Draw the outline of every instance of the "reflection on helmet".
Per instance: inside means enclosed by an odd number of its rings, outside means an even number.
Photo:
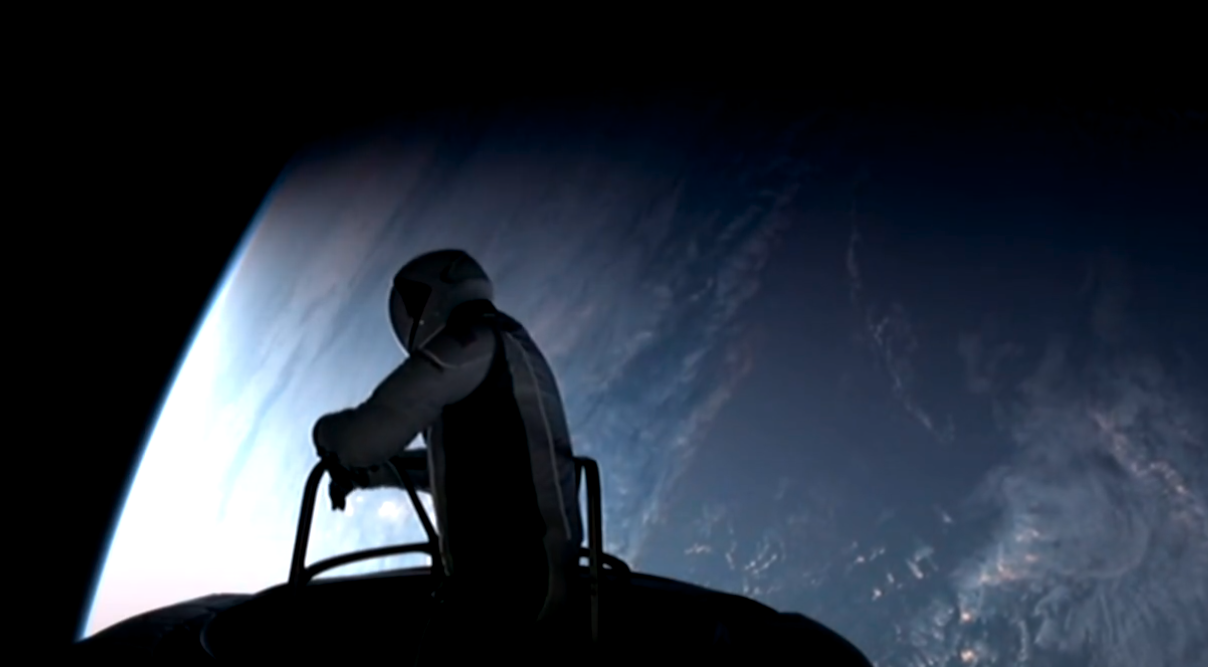
[[[390,315],[393,328],[403,348],[409,352],[422,347],[443,329],[451,312],[461,304],[482,299],[493,300],[493,287],[483,268],[463,250],[441,250],[424,254],[407,263],[394,277],[390,299]]]

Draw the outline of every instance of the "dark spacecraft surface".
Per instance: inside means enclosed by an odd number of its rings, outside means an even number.
[[[73,660],[233,661],[264,660],[351,660],[407,662],[423,635],[441,575],[441,568],[416,567],[352,576],[315,579],[318,574],[350,563],[406,553],[438,554],[435,532],[407,475],[400,476],[430,539],[426,542],[363,550],[304,565],[316,495],[327,467],[321,462],[313,468],[305,488],[289,581],[254,594],[215,594],[132,617],[71,646]],[[777,611],[754,600],[632,570],[623,561],[602,551],[602,519],[598,469],[591,459],[577,458],[579,485],[587,472],[589,533],[576,580],[579,635],[569,639],[577,649],[572,660],[597,664],[767,664],[789,658],[809,664],[861,667],[872,665],[860,651],[840,635],[801,614]],[[491,623],[490,612],[482,613],[481,623]],[[461,628],[472,641],[474,628]],[[549,656],[565,664],[567,656]]]

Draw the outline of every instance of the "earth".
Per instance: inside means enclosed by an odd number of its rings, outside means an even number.
[[[478,257],[496,282],[499,306],[527,325],[559,376],[578,454],[595,458],[602,468],[606,549],[637,569],[752,597],[780,610],[807,613],[848,637],[879,666],[1008,665],[1184,666],[1208,663],[1208,435],[1205,422],[1205,220],[1203,144],[1175,144],[1178,128],[1203,128],[1203,116],[1176,113],[1164,119],[1027,107],[939,114],[884,107],[787,113],[729,100],[515,107],[492,115],[429,116],[314,147],[298,156],[267,195],[179,366],[136,472],[92,602],[85,637],[133,614],[215,592],[255,592],[286,578],[303,480],[316,461],[309,430],[320,415],[359,403],[405,355],[392,337],[386,311],[388,282],[401,263],[422,251],[456,246]],[[345,513],[333,512],[321,494],[308,559],[423,537],[419,523],[401,491],[355,493]],[[427,562],[413,556],[348,565],[333,576]]]

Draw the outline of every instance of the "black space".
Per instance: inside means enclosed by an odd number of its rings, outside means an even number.
[[[423,86],[412,83],[388,85],[390,102],[368,100],[351,85],[329,92],[309,86],[232,91],[179,85],[176,93],[118,90],[100,84],[13,132],[30,144],[32,158],[17,166],[34,185],[35,202],[8,224],[10,286],[33,286],[18,296],[19,312],[5,319],[29,345],[10,348],[11,366],[21,370],[8,414],[9,479],[19,482],[9,495],[9,512],[18,518],[8,544],[32,545],[33,551],[11,551],[8,576],[33,582],[38,592],[22,605],[29,638],[49,647],[72,641],[130,469],[184,346],[242,233],[286,162],[301,148],[394,114],[433,111],[458,103],[487,108],[507,97],[557,94],[535,84],[524,89],[502,86]],[[1047,95],[1013,96],[1000,90],[992,99],[963,92],[931,97],[916,89],[909,97],[922,114],[945,108],[944,118],[956,118],[984,105],[1025,104],[1077,114],[1084,109],[1121,111],[1121,98],[1113,93],[1060,100]],[[1162,122],[1167,112],[1197,109],[1171,97],[1145,94],[1129,96],[1124,112]],[[844,108],[862,108],[879,96],[875,91],[844,92],[838,87],[814,93]],[[787,113],[808,93],[782,85],[762,97],[769,110]],[[739,99],[758,86],[751,84],[724,90]],[[1199,123],[1172,122],[1176,132],[1204,129]],[[590,95],[593,86],[580,83],[572,93]]]

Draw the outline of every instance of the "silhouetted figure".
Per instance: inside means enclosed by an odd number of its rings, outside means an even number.
[[[355,488],[399,485],[388,462],[433,496],[446,581],[437,595],[429,633],[416,664],[475,664],[460,652],[506,660],[509,651],[540,628],[543,637],[559,637],[568,612],[568,578],[575,570],[583,537],[571,443],[557,383],[546,360],[521,325],[493,307],[493,287],[483,268],[464,251],[442,250],[416,257],[396,274],[389,299],[390,322],[408,358],[381,383],[362,405],[322,417],[314,426],[314,442],[321,456],[334,457],[339,463],[330,488],[333,507],[343,509],[345,496]],[[422,433],[427,450],[405,448]]]

